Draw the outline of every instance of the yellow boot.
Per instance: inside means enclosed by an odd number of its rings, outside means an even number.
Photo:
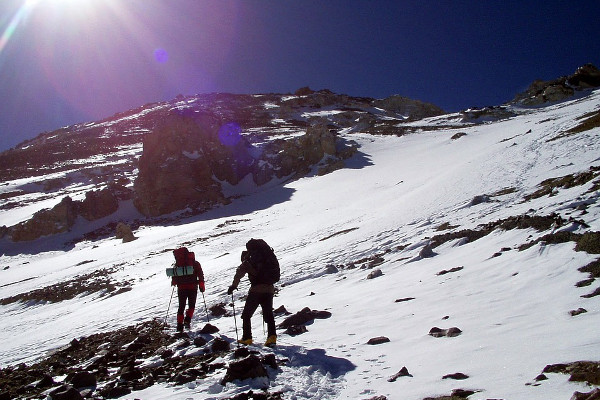
[[[248,338],[250,339],[242,339],[238,340],[238,343],[246,345],[252,345],[253,341],[252,338]]]
[[[265,343],[265,346],[272,346],[276,345],[277,336],[276,335],[272,335],[268,337]]]

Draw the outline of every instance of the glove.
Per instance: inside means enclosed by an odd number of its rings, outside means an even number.
[[[199,288],[201,292],[205,292],[205,285],[204,281],[200,281],[199,284]]]
[[[232,295],[234,290],[237,289],[233,286],[230,286],[228,289],[227,293],[228,295]]]

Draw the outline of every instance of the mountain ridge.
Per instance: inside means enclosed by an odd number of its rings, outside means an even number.
[[[357,130],[339,133],[340,139],[356,141],[359,151],[344,161],[345,166],[320,177],[313,173],[231,199],[229,204],[198,214],[135,226],[136,240],[124,243],[108,234],[63,246],[89,224],[105,225],[105,219],[88,222],[78,215],[73,231],[20,243],[0,242],[6,252],[0,258],[0,363],[0,379],[6,376],[12,398],[60,397],[63,392],[88,397],[246,399],[251,398],[344,399],[513,399],[584,398],[598,394],[597,374],[600,358],[598,336],[598,233],[600,229],[600,175],[597,113],[600,108],[600,91],[591,89],[567,100],[534,107],[508,105],[405,122],[386,136]],[[262,236],[276,250],[283,271],[276,298],[279,346],[273,350],[256,346],[247,354],[235,348],[236,328],[246,286],[232,297],[226,293],[246,240]],[[172,263],[172,249],[182,245],[192,248],[206,273],[206,311],[201,305],[186,336],[175,336],[169,300],[171,288],[163,270]],[[255,378],[229,378],[242,360],[260,371]],[[287,313],[323,316],[284,330]],[[32,211],[19,206],[2,212],[3,221],[17,220]],[[72,187],[74,201],[84,201],[90,186]],[[257,343],[262,340],[260,316],[254,318],[253,329]],[[132,200],[121,201],[119,211],[131,216]],[[32,177],[12,184],[40,186]],[[207,317],[218,332],[206,328]]]

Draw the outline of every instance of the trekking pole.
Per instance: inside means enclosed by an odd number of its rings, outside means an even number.
[[[201,292],[203,297],[203,303],[204,301],[205,310],[208,324],[209,322],[210,324],[209,314],[208,316],[208,311],[205,299],[204,292]]]
[[[234,320],[236,334],[237,346],[239,347],[240,344],[239,341],[238,331],[237,324],[236,316],[234,302],[234,298],[233,293],[231,294],[232,300],[232,304]]]
[[[167,325],[167,319],[171,304],[174,292],[175,286],[173,286],[173,288],[172,293],[170,297],[169,306],[168,306],[164,321],[164,325]]]

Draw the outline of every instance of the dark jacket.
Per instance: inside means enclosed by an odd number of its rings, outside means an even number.
[[[237,288],[242,278],[248,273],[250,279],[257,274],[256,270],[249,261],[243,261],[241,265],[237,269],[231,286],[235,289]],[[273,284],[268,284],[260,283],[258,284],[251,284],[249,292],[260,293],[267,293],[274,294],[275,290]]]
[[[176,285],[180,289],[196,289],[197,286],[204,292],[204,276],[203,271],[199,262],[195,260],[194,265],[194,275],[189,275],[172,277],[172,286]]]

